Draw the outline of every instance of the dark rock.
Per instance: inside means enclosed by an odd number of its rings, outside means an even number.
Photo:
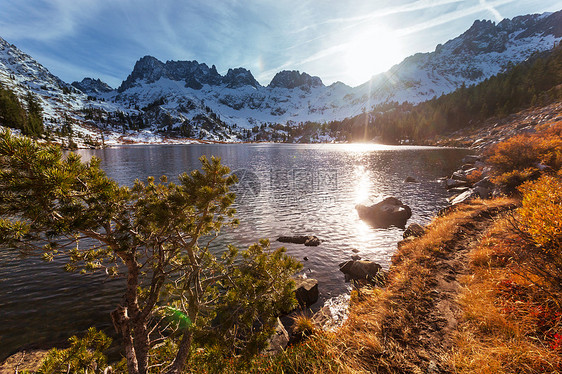
[[[303,244],[306,246],[317,246],[321,244],[321,240],[316,237],[317,236],[281,236],[276,240],[284,243]]]
[[[368,222],[376,227],[386,228],[393,226],[404,228],[407,221],[411,216],[412,214],[410,207],[404,204],[399,200],[393,197],[387,197],[382,201],[370,206],[358,205],[355,207],[360,218]]]
[[[474,187],[481,187],[489,189],[493,189],[495,186],[495,184],[494,183],[490,181],[489,177],[487,177],[479,181],[474,184]]]
[[[487,165],[485,163],[481,161],[477,161],[476,163],[475,161],[474,167],[479,168],[483,168]]]
[[[352,255],[351,258],[356,261],[361,260],[361,256],[357,255]]]
[[[359,250],[355,248],[354,249],[353,247],[352,252],[356,253],[359,253]]]
[[[307,240],[305,241],[304,245],[307,246],[317,246],[321,244],[321,240],[314,236],[309,236]]]
[[[301,307],[307,307],[313,304],[317,301],[319,296],[318,283],[317,279],[307,278],[299,278],[301,277],[295,279],[295,296]]]
[[[301,73],[298,71],[281,71],[274,76],[268,87],[273,88],[277,87],[291,89],[299,87],[301,88],[308,89],[312,87],[323,87],[324,85],[319,77],[311,76],[306,73]]]
[[[468,171],[466,171],[458,170],[453,173],[451,177],[452,180],[462,181],[466,182],[467,181],[467,177]]]
[[[211,85],[220,85],[224,78],[218,73],[214,65],[210,67],[203,63],[201,64],[196,61],[168,61],[164,63],[151,56],[145,56],[136,62],[132,72],[117,90],[121,93],[139,84],[143,81],[147,83],[152,83],[157,81],[162,78],[166,78],[175,81],[184,81],[186,86],[196,89],[200,89],[204,84]]]
[[[274,355],[284,350],[287,346],[289,342],[289,335],[278,317],[277,322],[274,334],[270,337],[268,341],[268,345],[264,352],[267,355]]]
[[[227,85],[227,87],[232,88],[239,88],[245,86],[251,86],[256,88],[260,86],[260,85],[255,79],[249,70],[242,68],[237,68],[235,69],[229,69],[227,73],[223,79],[223,83]]]
[[[378,264],[374,262],[370,261],[358,260],[352,260],[339,264],[340,270],[342,272],[346,275],[346,280],[353,279],[351,280],[367,281],[373,283],[379,283],[381,279],[382,275],[382,267]]]
[[[304,261],[308,261],[308,257],[306,256],[302,259],[304,259]]]
[[[418,182],[415,178],[408,176],[404,181],[404,183],[418,183]]]
[[[424,235],[425,233],[425,228],[417,223],[413,223],[408,226],[408,227],[403,234],[403,238],[405,239],[411,237],[420,237]]]
[[[83,92],[87,94],[98,94],[110,92],[114,89],[109,86],[109,85],[99,79],[85,78],[80,82],[75,81],[71,85],[77,88]]]
[[[491,182],[489,177],[486,177],[474,184],[474,190],[481,198],[485,199],[490,198],[490,197],[493,193],[496,187],[496,185],[492,182]]]
[[[478,161],[480,161],[480,156],[476,155],[467,155],[462,159],[462,163],[474,163]]]
[[[448,189],[460,187],[464,187],[467,186],[467,182],[466,181],[451,179],[447,179],[445,183],[446,183],[447,190]]]
[[[492,195],[493,189],[482,187],[474,187],[473,191],[481,198],[484,199],[488,199]]]

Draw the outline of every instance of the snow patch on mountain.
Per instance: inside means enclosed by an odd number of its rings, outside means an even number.
[[[103,130],[118,140],[122,134],[130,135],[147,133],[226,141],[240,140],[244,130],[267,124],[297,124],[303,122],[325,122],[353,117],[370,110],[383,103],[407,101],[417,103],[451,92],[463,85],[476,84],[528,58],[534,53],[550,49],[562,39],[562,11],[554,13],[537,14],[505,19],[497,24],[490,21],[477,21],[463,34],[436,47],[435,51],[413,55],[362,85],[353,88],[339,82],[326,87],[320,78],[298,71],[284,71],[277,73],[268,86],[260,85],[249,70],[241,67],[230,69],[224,76],[218,73],[216,67],[194,61],[161,61],[151,56],[145,56],[137,61],[131,73],[116,90],[97,79],[88,78],[70,85],[53,75],[34,59],[0,38],[0,83],[10,88],[22,97],[28,92],[36,94],[43,108],[46,125],[55,128],[70,120],[78,132],[94,136]]]

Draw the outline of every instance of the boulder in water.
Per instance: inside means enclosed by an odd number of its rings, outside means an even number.
[[[410,207],[404,204],[396,198],[392,197],[387,197],[382,201],[371,206],[359,205],[355,207],[360,218],[376,227],[386,228],[393,226],[404,228],[407,221],[410,218],[412,214]]]
[[[306,246],[317,246],[321,244],[321,240],[315,236],[280,236],[277,240],[277,241],[285,243],[303,244]]]

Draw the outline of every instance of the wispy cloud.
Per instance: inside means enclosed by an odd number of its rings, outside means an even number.
[[[512,3],[520,0],[498,0],[487,3],[487,2],[481,0],[479,4],[474,6],[447,13],[428,21],[419,23],[409,27],[397,30],[398,35],[402,36],[423,31],[443,24],[452,22],[456,20],[476,14],[486,10],[494,9],[495,7]]]
[[[428,9],[444,5],[462,2],[466,0],[417,0],[415,2],[394,7],[390,7],[376,10],[367,14],[353,17],[333,18],[310,25],[304,27],[298,30],[294,31],[294,33],[301,33],[324,25],[343,24],[348,24],[344,27],[351,27],[360,23],[371,21],[375,19],[395,14],[410,12]]]
[[[499,20],[503,17],[548,10],[560,10],[560,0],[350,0],[268,0],[252,1],[230,0],[212,1],[190,0],[166,0],[157,3],[153,0],[0,0],[0,35],[51,68],[65,80],[78,80],[87,74],[108,79],[113,86],[129,74],[135,61],[147,54],[163,60],[195,60],[216,65],[219,71],[224,72],[229,68],[241,66],[250,69],[261,83],[266,84],[277,71],[297,69],[319,76],[354,84],[346,73],[346,53],[357,41],[369,33],[364,46],[374,48],[369,41],[384,38],[403,44],[404,56],[432,48],[438,43],[462,33],[474,15]]]
[[[4,36],[8,38],[19,39],[29,39],[46,41],[50,41],[70,35],[75,31],[78,25],[85,22],[89,19],[96,16],[101,8],[101,4],[95,0],[90,0],[74,1],[72,0],[30,1],[7,0],[2,2],[2,12],[0,12],[0,28]]]

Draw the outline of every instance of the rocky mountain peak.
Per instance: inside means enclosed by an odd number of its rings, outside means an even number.
[[[251,86],[255,88],[259,87],[260,85],[249,70],[239,67],[241,68],[229,69],[227,73],[223,79],[223,83],[227,85],[227,87],[232,88],[237,88],[245,86]]]
[[[95,94],[106,93],[114,90],[108,84],[104,82],[99,79],[94,79],[86,77],[80,82],[75,81],[71,85],[77,88],[81,91],[87,94]]]
[[[145,56],[136,62],[133,71],[121,85],[118,91],[122,92],[137,85],[144,83],[153,83],[162,78],[166,78],[175,81],[182,82],[186,87],[198,90],[202,88],[204,84],[212,86],[220,85],[226,82],[234,87],[238,87],[245,84],[255,85],[257,83],[249,71],[244,70],[244,72],[237,70],[228,77],[224,77],[219,74],[215,65],[210,67],[206,64],[195,61],[167,61],[164,63],[151,56]],[[243,84],[244,81],[248,82]]]
[[[276,88],[276,87],[292,89],[298,87],[304,88],[319,87],[324,87],[322,80],[316,76],[311,76],[305,72],[301,73],[295,70],[291,71],[284,70],[276,74],[268,86],[268,87],[272,88]]]

